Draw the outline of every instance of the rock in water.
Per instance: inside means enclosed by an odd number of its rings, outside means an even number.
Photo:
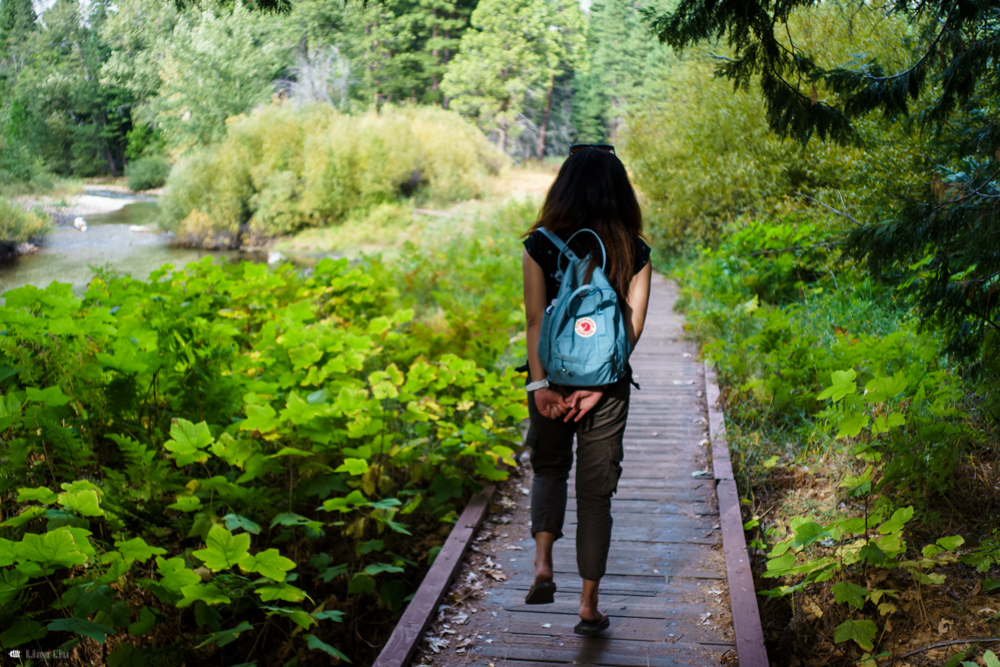
[[[267,262],[270,267],[286,260],[285,256],[281,253],[277,251],[269,251]]]
[[[75,218],[73,225],[79,230],[84,232],[87,230],[87,226],[86,222],[84,218],[79,216]]]

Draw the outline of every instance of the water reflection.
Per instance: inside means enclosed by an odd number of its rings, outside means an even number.
[[[170,247],[171,237],[165,233],[129,231],[129,226],[136,225],[156,229],[157,205],[152,202],[135,202],[111,213],[87,216],[88,231],[81,232],[72,227],[57,227],[36,254],[21,257],[0,267],[0,295],[9,290],[29,284],[44,288],[54,281],[72,284],[75,293],[82,294],[94,273],[91,267],[110,268],[138,279],[145,279],[154,269],[169,263],[179,268],[208,256],[231,261],[243,257],[239,251],[211,251]]]

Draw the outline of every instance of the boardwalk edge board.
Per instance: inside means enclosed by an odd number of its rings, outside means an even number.
[[[408,664],[448,587],[461,565],[472,538],[477,532],[488,511],[496,484],[487,484],[482,491],[471,499],[450,533],[445,543],[372,667],[404,667]]]
[[[703,366],[713,468],[719,506],[720,520],[730,596],[731,608],[740,667],[768,667],[769,663],[766,652],[750,562],[745,539],[737,489],[732,469],[726,434],[724,417],[719,402],[720,394],[715,370],[706,362]]]

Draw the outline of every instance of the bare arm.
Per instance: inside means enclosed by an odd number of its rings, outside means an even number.
[[[629,339],[633,349],[636,345],[642,333],[647,312],[652,270],[651,262],[647,262],[643,269],[633,277],[625,303],[621,304],[623,314]]]
[[[546,379],[547,374],[540,361],[538,354],[538,345],[540,337],[542,320],[546,305],[546,290],[543,270],[525,250],[522,256],[522,261],[526,323],[526,338],[530,377],[532,382]],[[542,416],[555,419],[569,410],[561,395],[551,389],[543,388],[534,392],[534,400]]]

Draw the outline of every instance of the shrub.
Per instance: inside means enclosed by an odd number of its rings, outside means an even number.
[[[496,363],[519,322],[517,255],[475,238],[464,244],[463,262],[416,252],[402,274],[383,264],[322,260],[308,277],[289,266],[215,264],[208,258],[181,271],[157,270],[146,282],[102,273],[80,299],[64,284],[13,289],[0,309],[0,365],[6,376],[0,402],[0,507],[0,647],[85,637],[102,644],[112,635],[113,664],[231,664],[231,655],[218,650],[240,637],[260,665],[281,665],[280,651],[296,652],[303,665],[330,664],[331,655],[371,664],[372,645],[355,633],[359,622],[390,629],[467,499],[485,479],[503,479],[498,462],[510,462],[525,412],[522,375]],[[409,295],[405,279],[438,286],[438,294]],[[494,291],[493,300],[466,301],[467,288]],[[422,316],[443,311],[450,326],[430,326]],[[45,567],[32,566],[36,545],[50,549]]]
[[[814,140],[804,145],[790,138],[783,139],[769,129],[758,82],[754,79],[735,91],[730,81],[713,77],[718,61],[717,46],[691,50],[661,80],[649,84],[650,93],[631,108],[625,134],[624,155],[637,185],[647,198],[648,227],[655,246],[676,248],[689,242],[717,242],[724,224],[742,215],[768,216],[787,208],[789,199],[802,204],[810,203],[802,194],[818,199],[857,218],[877,217],[895,206],[893,195],[910,191],[927,171],[921,155],[928,139],[872,116],[857,120],[859,146],[845,146]],[[848,30],[843,22],[831,20],[830,13],[840,10],[825,6],[798,13],[789,24],[795,43],[826,62],[839,63],[870,56],[891,57],[884,34],[904,35],[909,28],[900,21],[863,10],[854,30]],[[818,102],[835,96],[831,91],[814,90]]]
[[[171,175],[162,204],[165,225],[193,243],[204,230],[204,215],[210,216],[216,240],[224,236],[234,245],[245,232],[253,242],[311,226],[323,226],[341,222],[353,212],[410,195],[437,201],[471,198],[482,194],[487,174],[498,172],[503,159],[478,131],[453,113],[431,108],[384,108],[381,112],[347,116],[328,106],[316,104],[298,108],[287,106],[270,106],[230,119],[227,139],[182,161]]]
[[[162,187],[166,182],[171,170],[171,166],[165,159],[158,157],[147,157],[131,161],[126,168],[129,188],[133,191],[142,191]]]
[[[20,206],[0,198],[0,242],[13,243],[21,243],[33,238],[50,233],[50,224],[46,219],[36,213],[24,211]]]

